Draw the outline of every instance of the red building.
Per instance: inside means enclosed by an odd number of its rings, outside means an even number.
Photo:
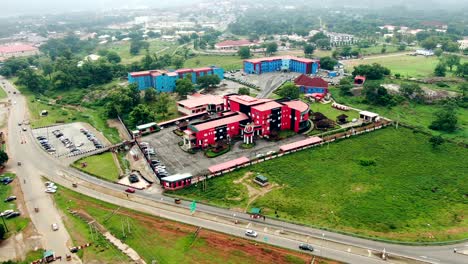
[[[297,132],[307,129],[309,125],[309,107],[306,103],[297,100],[291,101],[254,98],[246,95],[224,95],[225,104],[224,109],[231,111],[223,113],[217,118],[190,124],[185,132],[184,139],[184,144],[190,148],[197,147],[205,148],[221,140],[227,140],[228,142],[234,137],[239,136],[243,136],[246,143],[251,143],[251,136],[254,135],[263,137],[267,137],[274,132],[278,132],[282,130],[291,130]]]

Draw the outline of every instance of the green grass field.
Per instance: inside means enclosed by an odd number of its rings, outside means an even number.
[[[123,64],[130,64],[134,62],[138,62],[145,56],[146,52],[145,50],[141,50],[139,54],[135,56],[130,54],[130,42],[126,42],[121,44],[110,44],[106,47],[108,50],[117,52],[121,58]],[[155,53],[159,56],[167,53],[171,54],[177,48],[178,44],[174,42],[167,42],[159,40],[152,40],[148,41],[150,43],[149,50],[150,55]]]
[[[17,205],[17,201],[8,202],[4,202],[4,198],[5,199],[13,194],[12,189],[12,185],[15,183],[13,182],[7,185],[0,184],[0,212],[7,210],[12,210],[17,211],[18,207]],[[10,219],[5,219],[6,224],[9,232],[6,236],[7,237],[12,234],[17,233],[26,228],[29,222],[29,219],[22,216],[20,216]],[[15,174],[11,173],[3,173],[0,177],[1,178],[5,177],[9,177],[15,179],[14,181],[17,181]]]
[[[248,200],[246,187],[232,182],[250,171],[267,176],[272,183],[279,184],[278,188],[253,201],[250,207],[260,207],[268,217],[275,217],[275,210],[280,219],[369,236],[401,241],[444,241],[466,238],[468,234],[468,226],[466,196],[468,192],[467,178],[468,164],[466,160],[468,149],[447,143],[434,150],[428,142],[428,136],[403,128],[397,129],[388,128],[334,143],[320,148],[312,148],[259,164],[207,181],[207,191],[203,192],[200,185],[177,191],[176,195],[226,207],[244,207]]]
[[[242,59],[238,56],[232,56],[226,55],[228,56],[212,55],[197,55],[197,56],[189,59],[185,61],[184,68],[208,67],[213,65],[224,68],[226,70],[242,69]]]
[[[365,56],[369,55],[378,54],[383,54],[381,53],[383,46],[384,45],[376,45],[378,46],[373,46],[366,48],[361,48],[360,50],[361,54]],[[387,44],[386,49],[386,53],[393,53],[398,51],[398,46]]]
[[[336,121],[336,117],[342,114],[344,114],[348,116],[348,120],[352,120],[353,118],[357,118],[359,117],[359,113],[353,110],[347,111],[342,111],[332,107],[331,104],[312,103],[311,105],[310,103],[310,109],[314,112],[319,112],[323,114],[328,118],[334,121]]]
[[[75,162],[71,165],[81,170],[97,177],[105,179],[113,182],[118,180],[119,170],[113,159],[112,153],[106,152],[101,154],[90,156],[83,158]],[[81,165],[83,162],[87,162],[87,166],[83,168]]]
[[[123,208],[115,211],[118,207],[80,194],[68,189],[61,187],[54,197],[56,203],[65,215],[64,220],[75,244],[87,242],[93,242],[92,246],[79,252],[84,264],[93,261],[101,263],[129,263],[130,261],[117,250],[107,242],[92,236],[88,226],[85,222],[71,215],[66,209],[70,208],[86,212],[115,236],[131,247],[149,264],[153,259],[159,263],[171,264],[182,263],[189,263],[212,264],[223,262],[232,264],[241,263],[301,263],[310,262],[311,257],[302,253],[280,249],[264,245],[258,246],[253,242],[202,229],[196,239],[193,235],[197,228],[193,226],[183,224],[148,215]],[[277,257],[274,262],[269,258],[273,256]]]
[[[26,255],[25,259],[22,261],[13,261],[3,262],[1,263],[10,264],[30,264],[30,263],[39,259],[43,257],[43,254],[44,250],[42,249],[38,249],[34,251],[29,251]]]
[[[405,77],[426,77],[433,76],[435,66],[439,63],[439,59],[435,56],[429,57],[418,56],[402,55],[396,55],[392,56],[371,58],[367,58],[363,60],[359,60],[345,61],[345,67],[348,71],[352,72],[354,66],[362,64],[367,64],[378,63],[390,69],[392,74],[398,73]],[[467,61],[466,59],[462,59],[462,63]],[[451,75],[447,70],[447,76]]]
[[[4,89],[0,87],[0,99],[6,98],[7,96],[7,94]]]
[[[362,103],[363,97],[356,97],[340,96],[338,89],[332,88],[330,90],[336,100],[341,103],[365,110],[371,111],[394,120],[398,120],[403,123],[410,125],[427,132],[437,135],[441,135],[446,138],[452,139],[458,142],[468,143],[468,109],[460,108],[457,109],[458,117],[458,123],[459,129],[452,133],[441,132],[428,129],[428,127],[435,118],[435,113],[443,109],[443,106],[437,105],[425,105],[413,103],[405,103],[390,108],[386,107],[376,106],[369,105]]]

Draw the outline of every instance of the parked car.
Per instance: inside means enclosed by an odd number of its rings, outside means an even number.
[[[3,216],[5,217],[14,212],[15,211],[8,209],[10,210],[6,210],[1,213],[0,212],[0,217],[4,217]]]
[[[48,188],[44,191],[47,193],[56,193],[57,190],[52,188]]]
[[[130,193],[135,193],[135,189],[131,188],[127,188],[125,191],[125,192]]]
[[[22,131],[27,131],[27,128],[26,127],[22,127]]]
[[[35,137],[39,140],[46,140],[46,137],[42,136]]]
[[[11,196],[7,197],[4,201],[5,202],[10,202],[15,200],[18,198],[15,196]]]
[[[57,223],[53,223],[51,226],[51,227],[53,231],[57,231],[59,228]]]
[[[132,174],[132,175],[129,176],[129,180],[132,184],[133,183],[139,182],[139,179],[137,175]]]
[[[15,211],[15,212],[12,213],[6,216],[5,218],[9,219],[12,218],[19,216],[20,216],[20,213]]]
[[[246,229],[245,235],[247,236],[256,238],[258,235],[258,233],[256,231],[248,229],[247,231]]]
[[[311,245],[303,243],[302,242],[299,246],[299,249],[307,251],[312,251],[310,252],[314,251],[314,249]]]

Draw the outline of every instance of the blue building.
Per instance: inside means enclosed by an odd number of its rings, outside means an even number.
[[[285,70],[295,72],[306,74],[316,74],[318,70],[319,66],[319,61],[315,60],[290,56],[281,56],[279,57],[272,57],[253,59],[244,60],[243,67],[244,72],[250,74],[259,74],[267,72],[273,72]]]
[[[139,90],[144,90],[151,87],[155,88],[158,92],[174,92],[176,85],[176,80],[184,78],[189,74],[191,75],[191,79],[193,83],[196,83],[198,78],[203,76],[212,75],[216,75],[222,80],[224,77],[224,71],[222,68],[212,67],[204,67],[206,68],[186,69],[181,69],[171,72],[163,70],[155,70],[136,72],[128,73],[128,83],[137,83]]]

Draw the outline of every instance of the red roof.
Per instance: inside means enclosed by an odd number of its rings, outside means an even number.
[[[242,165],[249,162],[249,159],[246,157],[242,157],[240,158],[239,158],[222,163],[211,166],[208,169],[211,173],[215,173],[220,172],[225,170],[230,169],[236,166]]]
[[[214,95],[197,95],[193,97],[192,98],[181,101],[178,102],[178,104],[182,105],[187,108],[191,109],[192,108],[198,107],[210,104],[219,105],[224,103],[224,101],[222,97]]]
[[[303,75],[298,76],[294,81],[295,84],[301,86],[309,87],[313,87],[328,88],[328,84],[326,81],[319,77],[316,77],[312,78],[306,75],[302,74]]]
[[[252,109],[255,109],[259,111],[264,111],[271,110],[277,108],[282,107],[282,105],[275,101],[270,101],[272,102],[267,102],[262,104],[253,106]]]
[[[179,69],[174,72],[181,74],[186,73],[193,72],[193,69],[189,69],[185,68],[187,69]]]
[[[249,117],[243,113],[238,113],[237,115],[229,116],[222,118],[214,120],[199,124],[193,125],[192,127],[199,132],[199,131],[203,131],[209,129],[215,128],[220,126],[227,125],[246,120],[250,119],[249,118]]]
[[[280,150],[283,151],[287,151],[296,149],[302,147],[308,146],[310,145],[319,143],[323,141],[320,137],[310,137],[310,138],[303,140],[280,146]]]
[[[260,99],[256,98],[246,95],[231,95],[233,96],[228,96],[228,99],[239,103],[245,105],[254,105],[258,104],[272,101],[272,99]]]
[[[255,43],[248,40],[246,39],[242,39],[244,40],[228,40],[217,43],[215,46],[220,47],[241,46],[243,46],[254,45]]]
[[[307,111],[309,110],[309,106],[305,103],[301,101],[297,100],[293,100],[295,101],[287,101],[282,103],[286,105],[290,108],[298,111],[302,113]]]
[[[354,78],[356,80],[360,79],[364,81],[366,80],[366,77],[364,76],[358,75]]]
[[[132,72],[131,71],[130,76],[134,77],[138,77],[143,76],[150,75],[150,71],[141,71],[139,72]]]
[[[320,61],[305,58],[301,58],[293,56],[276,56],[274,57],[266,57],[262,58],[250,59],[244,60],[244,62],[249,62],[253,63],[266,62],[277,60],[287,60],[285,59],[293,60],[305,63],[317,63]]]
[[[202,68],[196,68],[192,70],[195,72],[199,72],[210,71],[213,69],[209,67],[204,67]]]
[[[29,45],[19,44],[17,45],[10,45],[0,46],[0,53],[13,53],[31,51],[37,51],[39,50],[35,47]]]

